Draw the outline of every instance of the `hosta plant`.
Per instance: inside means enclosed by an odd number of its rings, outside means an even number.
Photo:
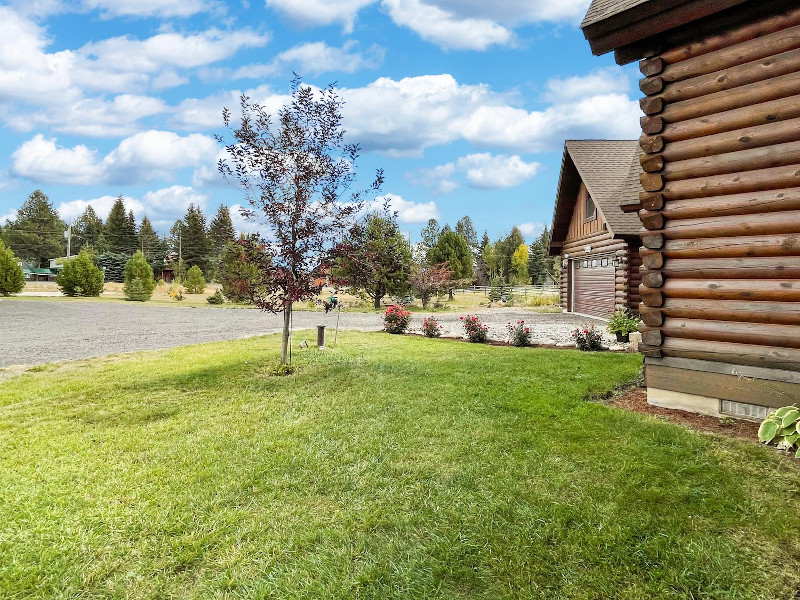
[[[384,315],[384,330],[390,333],[397,334],[401,334],[405,332],[409,325],[412,317],[412,313],[399,305],[393,305],[388,307]]]
[[[794,451],[796,457],[800,459],[800,411],[797,406],[786,406],[771,412],[761,424],[758,433],[759,440],[763,443],[773,444],[783,451]]]

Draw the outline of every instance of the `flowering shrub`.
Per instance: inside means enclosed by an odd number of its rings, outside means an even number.
[[[594,324],[588,325],[584,323],[582,327],[576,329],[572,332],[571,336],[575,341],[578,348],[583,351],[596,351],[602,349],[602,334],[596,330]]]
[[[422,327],[422,331],[425,336],[430,338],[437,337],[441,336],[442,327],[434,317],[428,317],[423,320]]]
[[[411,321],[412,313],[401,306],[397,305],[393,305],[388,307],[384,315],[384,330],[390,333],[397,334],[404,333]]]
[[[520,320],[513,324],[510,321],[507,326],[509,344],[518,347],[526,347],[531,345],[531,335],[530,328],[526,326],[524,320]]]
[[[460,317],[466,334],[469,341],[475,343],[484,343],[487,339],[489,326],[482,324],[477,316],[472,316],[468,315],[465,317]]]

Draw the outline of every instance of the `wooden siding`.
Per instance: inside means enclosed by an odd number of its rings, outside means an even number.
[[[640,89],[644,92],[641,145],[644,150],[640,217],[643,222],[640,277],[643,351],[646,356],[672,356],[800,371],[800,95],[800,8],[782,14],[748,22],[721,35],[708,34],[664,49],[661,54],[642,61]]]
[[[590,221],[586,221],[586,200],[589,195],[585,185],[581,183],[579,190],[577,199],[566,237],[565,244],[571,240],[580,238],[606,230],[606,225],[598,209],[596,212],[596,218]]]

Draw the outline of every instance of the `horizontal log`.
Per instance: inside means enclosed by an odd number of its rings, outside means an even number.
[[[644,134],[656,134],[661,132],[664,128],[665,122],[661,116],[645,116],[640,118],[640,125]]]
[[[796,348],[800,348],[800,327],[789,325],[778,325],[759,323],[742,323],[726,321],[670,318],[665,318],[661,330],[664,336],[700,340],[719,341],[767,346]]]
[[[642,267],[653,270],[656,269],[660,269],[664,264],[664,255],[660,252],[653,252],[655,253],[644,256],[642,262]]]
[[[800,187],[800,166],[796,165],[787,166],[736,173],[728,173],[721,175],[715,175],[692,179],[666,182],[661,192],[666,200],[715,196],[763,191],[793,187]]]
[[[800,141],[785,143],[736,151],[727,153],[688,159],[679,161],[671,161],[666,163],[660,173],[665,181],[674,181],[730,173],[734,173],[800,164]]]
[[[639,307],[639,312],[641,320],[647,325],[653,327],[659,327],[663,322],[663,314],[661,309],[651,307],[641,304]]]
[[[790,302],[800,301],[800,281],[794,280],[723,279],[709,280],[699,280],[670,278],[665,281],[663,286],[659,289],[665,298],[692,298],[714,300],[783,301]]]
[[[662,345],[664,338],[662,332],[657,329],[647,329],[643,328],[639,331],[641,331],[642,337],[642,341],[645,345],[653,347],[657,347]]]
[[[648,96],[641,99],[639,102],[641,110],[647,115],[657,114],[663,110],[664,102],[662,98],[657,96]]]
[[[655,192],[660,191],[664,187],[665,181],[661,174],[657,173],[642,173],[639,177],[642,188],[647,192]]]
[[[747,257],[794,256],[800,255],[800,233],[774,235],[685,239],[666,240],[660,249],[649,249],[645,247],[640,250],[644,257],[657,251],[661,252],[666,259],[679,258],[726,258]]]
[[[656,153],[661,151],[664,147],[665,142],[662,136],[658,135],[644,135],[640,137],[640,146],[645,153]]]
[[[691,279],[800,279],[800,257],[795,256],[787,257],[780,257],[714,258],[674,258],[667,260],[663,266],[657,270],[645,269],[641,271],[643,280],[649,287],[660,287],[651,284],[648,275],[653,274],[662,274],[670,278]]]
[[[687,32],[691,40],[687,43],[678,43],[663,52],[660,56],[666,65],[682,62],[726,48],[759,38],[763,38],[778,31],[783,31],[788,28],[800,24],[800,9],[794,8],[790,10],[774,10],[774,14],[755,20],[750,20],[746,24],[723,28],[722,33],[716,33],[709,35],[704,35],[702,30],[692,26]],[[719,28],[719,19],[715,18],[709,25]],[[785,7],[785,2],[774,5],[778,7]]]
[[[785,348],[726,342],[687,339],[672,337],[667,337],[661,347],[662,356],[668,356],[689,358],[736,364],[795,370],[800,369],[800,350],[792,348]]]
[[[649,230],[660,230],[664,225],[664,218],[662,213],[645,210],[639,210],[639,216],[641,221],[645,228]]]
[[[796,72],[773,78],[767,81],[761,81],[720,91],[695,98],[667,103],[659,116],[653,118],[660,118],[669,123],[710,115],[738,108],[750,106],[778,99],[790,97],[797,94],[800,84],[800,73]]]
[[[767,34],[741,43],[712,51],[677,63],[664,66],[664,59],[659,57],[661,63],[655,64],[649,62],[646,66],[651,73],[642,73],[648,75],[660,74],[664,81],[673,82],[719,71],[733,66],[746,64],[750,62],[776,55],[793,49],[800,48],[800,26],[795,26]],[[659,71],[653,70],[660,66]]]
[[[662,161],[672,162],[704,157],[796,141],[800,139],[800,118],[795,118],[782,121],[774,122],[687,140],[672,142],[666,145],[661,153]]]
[[[663,197],[660,193],[646,192],[642,192],[640,195],[640,200],[642,207],[647,210],[654,211],[660,210],[664,205]]]
[[[659,288],[663,286],[664,282],[664,274],[660,271],[650,271],[642,274],[641,280],[643,285],[649,288]]]
[[[645,94],[652,95],[664,90],[660,96],[667,104],[710,96],[715,93],[739,88],[800,71],[800,50],[794,49],[742,64],[682,80],[667,85],[664,76],[658,76],[641,80],[640,87]],[[646,91],[643,86],[654,91]]]
[[[645,172],[659,172],[664,166],[664,159],[662,155],[658,154],[642,154],[640,157],[640,165]]]
[[[666,298],[659,312],[668,317],[679,318],[777,324],[800,325],[800,302],[773,302],[767,301],[755,302],[747,300],[713,300],[678,298]],[[656,310],[647,308],[648,312]]]
[[[641,236],[643,246],[650,249],[658,249],[662,247],[664,243],[664,237],[660,234],[651,234],[649,231]]]
[[[655,57],[641,60],[639,64],[640,72],[646,76],[658,75],[664,68],[665,64],[662,58],[658,57]]]
[[[791,119],[800,117],[800,95],[791,95],[773,100],[744,106],[694,118],[684,116],[682,119],[676,118],[670,124],[664,124],[662,117],[661,128],[656,133],[661,132],[662,142],[674,142],[702,137]]]
[[[783,234],[800,233],[800,211],[783,211],[779,212],[753,214],[744,219],[737,215],[729,216],[712,216],[700,218],[676,220],[670,220],[665,223],[660,233],[666,239],[679,239],[713,237],[729,237],[774,234]],[[642,230],[642,235],[647,235],[646,230]]]
[[[745,215],[792,210],[800,210],[800,187],[732,195],[676,200],[670,201],[661,212],[665,218],[674,220],[715,216]]]
[[[646,357],[655,358],[662,358],[662,353],[660,347],[647,346],[647,345],[640,343],[638,349],[639,353]]]

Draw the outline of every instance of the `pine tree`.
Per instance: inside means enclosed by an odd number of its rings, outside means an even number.
[[[471,251],[474,255],[478,253],[479,249],[477,234],[470,216],[465,216],[457,221],[455,230],[457,234],[464,238],[470,248]]]
[[[108,252],[112,253],[130,255],[135,251],[135,247],[131,246],[129,223],[125,208],[123,196],[119,195],[112,207],[106,222],[105,231],[105,238]]]
[[[141,301],[145,301],[149,300],[155,287],[155,282],[152,268],[148,264],[144,255],[141,251],[137,251],[126,263],[124,271],[124,281],[123,292],[127,300]]]
[[[56,283],[64,295],[75,297],[88,297],[99,296],[103,290],[104,280],[103,273],[93,262],[87,249],[82,249],[77,257],[65,261],[62,269],[56,278]]]
[[[0,240],[0,295],[5,296],[18,293],[24,288],[24,276],[22,268],[18,264],[17,259],[11,249],[6,248],[2,240]]]
[[[218,260],[222,253],[222,251],[226,244],[230,242],[235,242],[236,236],[229,209],[226,205],[221,204],[215,216],[212,220],[209,227],[209,238],[214,257]]]
[[[524,238],[518,227],[513,227],[509,235],[496,245],[498,251],[500,262],[499,267],[500,271],[500,275],[504,278],[506,282],[511,283],[514,276],[512,261],[512,257],[522,243],[524,245]]]
[[[10,249],[22,259],[31,262],[37,267],[47,267],[50,259],[64,256],[66,252],[66,241],[64,235],[67,226],[59,217],[52,204],[44,193],[37,189],[25,200],[17,213],[16,219],[7,225],[4,237]]]
[[[140,249],[138,236],[136,222],[133,210],[129,210],[125,223],[125,237],[128,245],[131,250],[128,252],[132,253]]]
[[[105,251],[104,225],[102,220],[97,214],[91,205],[87,205],[85,211],[75,222],[72,228],[73,232],[73,249],[79,249],[88,246],[101,253]]]
[[[137,247],[141,250],[147,259],[148,263],[152,264],[155,259],[159,258],[158,254],[161,252],[161,242],[158,235],[153,228],[148,216],[144,216],[139,230]]]
[[[188,267],[197,265],[204,273],[208,272],[210,262],[211,248],[205,219],[199,207],[190,204],[183,220],[184,224],[181,235],[182,241],[182,258]]]
[[[436,219],[429,219],[426,225],[421,232],[422,243],[426,246],[426,252],[435,246],[438,240],[440,234],[440,230],[438,222]]]
[[[446,263],[451,275],[451,280],[448,298],[453,299],[453,287],[465,283],[473,277],[472,255],[465,239],[445,226],[435,246],[428,251],[427,260],[429,264],[441,264]]]
[[[188,269],[188,270],[184,284],[188,294],[201,294],[205,291],[206,283],[203,274],[199,267],[196,265]]]

